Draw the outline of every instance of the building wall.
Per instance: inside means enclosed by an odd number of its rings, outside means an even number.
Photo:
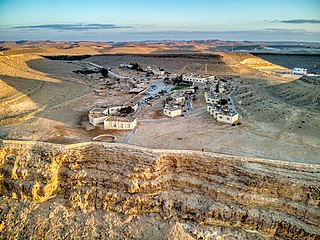
[[[207,80],[203,78],[194,77],[184,76],[182,77],[183,81],[195,82],[199,82],[203,83],[207,82]]]
[[[229,123],[231,124],[238,120],[238,116],[240,115],[236,114],[233,116],[229,116],[221,114],[217,114],[217,120],[218,122]]]
[[[108,116],[104,116],[96,118],[95,118],[89,115],[89,122],[94,126],[96,126],[104,122],[104,121],[107,117]]]
[[[137,124],[137,119],[135,119],[131,122],[119,121],[114,121],[106,119],[104,122],[104,129],[109,129],[126,130],[130,130],[134,128]]]
[[[166,115],[173,118],[173,117],[180,116],[181,116],[182,111],[181,109],[173,110],[173,111],[166,109],[163,110],[164,115]]]
[[[221,98],[215,98],[209,97],[209,95],[206,91],[205,93],[205,97],[206,103],[211,104],[217,104],[220,99]]]
[[[185,101],[185,97],[175,97],[174,100],[176,103],[181,103]]]

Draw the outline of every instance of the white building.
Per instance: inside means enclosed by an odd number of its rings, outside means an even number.
[[[175,96],[177,97],[172,97],[175,104],[180,104],[181,102],[181,104],[185,101],[185,97],[183,96]]]
[[[102,113],[106,115],[116,115],[120,113],[121,109],[123,109],[129,107],[130,107],[130,105],[124,104],[126,105],[119,106],[121,105],[112,106],[108,106]],[[135,111],[137,110],[138,106],[137,102],[136,104],[132,106],[131,105],[132,109]]]
[[[119,115],[120,115],[120,111],[121,109],[129,107],[129,106],[125,105],[121,106],[109,106],[106,108],[95,108],[89,111],[89,122],[94,126],[104,123],[104,120],[110,116]],[[131,106],[135,113],[138,107],[138,104],[136,103],[135,105]]]
[[[89,122],[94,126],[96,126],[102,123],[103,123],[103,121],[108,117],[103,113],[105,110],[105,108],[95,108],[91,110],[90,109],[89,116]]]
[[[294,68],[293,70],[293,74],[304,75],[308,74],[307,73],[307,69],[299,68]]]
[[[153,69],[153,74],[156,75],[164,75],[165,74],[165,70],[163,69]]]
[[[134,65],[128,64],[120,64],[120,67],[125,68],[129,68],[130,70],[133,66]]]
[[[182,111],[181,107],[180,107],[176,105],[171,105],[167,104],[167,106],[166,104],[163,110],[163,114],[172,118],[177,116],[181,116],[182,112]]]
[[[194,94],[195,93],[195,89],[192,87],[190,87],[186,89],[185,92],[185,93],[190,94]]]
[[[210,92],[205,92],[205,99],[207,104],[218,104],[221,98],[220,95],[212,91],[208,91]]]
[[[135,128],[137,124],[137,119],[135,118],[128,117],[112,116],[108,116],[104,121],[104,129],[124,130],[131,130]]]
[[[212,115],[214,119],[215,119],[219,122],[232,124],[235,122],[239,120],[239,114],[231,111],[230,110],[228,107],[222,108],[218,105],[208,105],[207,108],[207,112],[211,115]]]
[[[103,112],[103,114],[107,115],[111,115],[118,114],[120,110],[121,110],[123,106],[108,106]]]
[[[184,75],[183,74],[182,79],[184,82],[193,83],[205,83],[210,81],[211,80],[215,79],[215,76],[208,76],[196,75],[190,74],[192,75]]]
[[[217,114],[217,121],[219,122],[232,124],[237,121],[238,121],[239,117],[239,114],[237,113],[231,112],[229,113],[223,113]]]
[[[94,126],[98,126],[96,125],[102,124],[107,117],[107,116],[101,113],[92,113],[94,114],[89,114],[89,122]]]

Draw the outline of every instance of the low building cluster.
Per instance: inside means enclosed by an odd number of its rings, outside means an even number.
[[[132,63],[128,64],[120,64],[121,69],[122,68],[136,70],[146,72],[148,74],[152,74],[162,76],[166,74],[165,70],[161,68],[153,66],[151,66],[143,67],[136,63]]]
[[[98,126],[99,124],[103,124],[105,129],[128,130],[134,129],[137,124],[137,120],[134,116],[134,114],[138,107],[138,104],[136,104],[132,106],[128,105],[116,106],[109,106],[105,108],[96,108],[92,109],[89,113],[89,122],[94,126]]]
[[[207,105],[207,112],[215,119],[219,122],[225,123],[232,124],[238,121],[239,121],[239,115],[236,111],[231,100],[230,96],[232,92],[234,89],[232,85],[230,84],[226,84],[223,82],[219,81],[210,85],[210,91],[206,92],[204,94]]]
[[[165,105],[163,110],[163,114],[172,118],[177,116],[181,116],[182,112],[182,105],[184,105],[186,100],[185,91],[181,90],[174,90],[176,91],[172,91],[169,97],[170,101],[168,101]]]
[[[165,115],[174,118],[172,117],[181,116],[182,114],[182,109],[186,104],[188,100],[192,94],[195,94],[196,90],[198,87],[194,87],[192,86],[183,90],[177,90],[171,91],[170,95],[168,96],[167,100],[170,99],[166,103],[163,109],[163,114]]]
[[[215,119],[219,122],[232,124],[238,121],[239,119],[239,114],[235,112],[228,106],[227,105],[223,106],[219,104],[213,104],[207,106],[207,112],[211,115],[212,115],[214,119]]]

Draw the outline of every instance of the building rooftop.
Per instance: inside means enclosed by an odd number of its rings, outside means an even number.
[[[213,91],[207,91],[209,92],[205,92],[206,97],[216,99],[220,99],[221,97],[219,94]]]
[[[173,111],[181,109],[182,108],[178,105],[170,104],[166,104],[164,108],[165,109],[171,111]]]
[[[90,114],[101,113],[107,109],[105,108],[95,108],[91,110],[90,109]]]
[[[107,117],[106,116],[106,115],[102,113],[90,113],[90,117],[95,118]]]

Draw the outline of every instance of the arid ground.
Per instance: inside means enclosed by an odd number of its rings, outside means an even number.
[[[235,104],[242,117],[241,125],[233,127],[216,123],[205,111],[206,106],[202,94],[192,103],[195,108],[193,112],[182,117],[171,119],[165,118],[161,113],[162,102],[156,100],[149,105],[144,106],[138,116],[139,126],[128,143],[153,148],[186,149],[209,151],[235,155],[315,163],[319,163],[320,144],[319,86],[319,79],[306,80],[290,74],[290,70],[247,53],[225,53],[220,52],[213,54],[164,54],[152,55],[140,54],[136,55],[118,54],[94,56],[81,61],[71,62],[46,59],[36,53],[0,55],[1,93],[0,136],[4,139],[21,139],[36,140],[60,143],[72,143],[90,141],[97,135],[107,132],[117,136],[118,142],[124,141],[127,132],[116,131],[110,132],[90,126],[87,121],[87,113],[91,108],[111,104],[119,104],[129,101],[132,96],[116,89],[110,89],[106,94],[97,94],[100,84],[114,79],[102,79],[97,75],[88,76],[72,72],[81,69],[87,60],[108,67],[113,67],[115,72],[123,75],[127,73],[117,67],[122,63],[137,62],[141,64],[158,66],[172,73],[203,73],[205,64],[209,73],[219,76],[234,75],[234,83],[239,89],[234,95]],[[96,48],[87,46],[93,54]],[[133,48],[139,52],[146,53],[138,48]],[[69,47],[61,51],[71,51]],[[84,53],[86,49],[81,49],[80,53]]]
[[[320,84],[319,78],[293,75],[291,70],[247,53],[213,52],[220,45],[232,44],[224,42],[204,43],[176,43],[148,44],[80,43],[32,42],[24,41],[16,43],[2,43],[0,59],[0,239],[42,238],[47,239],[213,239],[227,240],[236,239],[319,239],[320,169]],[[228,79],[238,89],[232,96],[237,110],[241,115],[241,124],[233,126],[217,123],[206,111],[204,92],[207,86],[202,86],[191,102],[192,110],[184,110],[183,116],[172,119],[162,115],[163,98],[156,98],[141,107],[137,114],[139,126],[132,131],[107,131],[100,126],[94,127],[88,121],[88,113],[92,108],[138,101],[143,95],[129,94],[125,89],[132,85],[132,79],[117,77],[103,77],[100,73],[80,74],[73,71],[95,69],[89,62],[112,68],[115,74],[137,78],[146,75],[132,70],[118,68],[120,63],[136,62],[144,66],[158,66],[173,74],[208,72],[221,78]],[[47,56],[72,55],[93,55],[80,61],[63,60],[48,60]],[[91,141],[95,137],[104,133],[115,135],[117,143]],[[147,86],[158,83],[164,84],[162,79],[140,81]],[[305,55],[305,63],[310,60]]]

